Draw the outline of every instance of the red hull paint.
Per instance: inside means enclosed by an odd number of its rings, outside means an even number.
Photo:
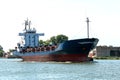
[[[45,62],[50,61],[63,62],[68,61],[75,62],[79,62],[88,61],[92,59],[90,58],[89,58],[87,54],[60,54],[62,55],[58,54],[57,55],[53,54],[55,55],[41,55],[27,56],[22,56],[23,61],[36,61]]]

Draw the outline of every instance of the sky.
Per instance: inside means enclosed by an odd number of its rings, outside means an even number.
[[[99,39],[98,46],[100,45],[115,46],[120,46],[120,36],[119,38],[120,32],[120,0],[0,0],[0,44],[3,48],[5,51],[9,51],[9,49],[14,49],[14,47],[18,45],[16,44],[21,41],[21,39],[18,35],[18,33],[23,31],[24,27],[24,20],[28,19],[31,20],[31,27],[37,28],[36,29],[38,33],[45,33],[45,36],[40,37],[40,39],[46,40],[50,38],[51,36],[55,36],[59,34],[63,34],[68,36],[70,38],[68,39],[73,39],[86,38],[87,36],[87,29],[86,18],[89,17],[90,23],[90,35],[89,33],[90,38],[97,38]]]

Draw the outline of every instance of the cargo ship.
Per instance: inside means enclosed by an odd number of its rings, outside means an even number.
[[[94,60],[90,57],[88,57],[89,52],[95,48],[99,40],[96,38],[86,38],[78,39],[68,40],[63,42],[56,45],[55,44],[49,45],[45,46],[47,45],[41,45],[39,42],[39,36],[44,36],[44,33],[37,33],[35,28],[31,28],[30,24],[31,22],[32,21],[25,20],[25,28],[22,33],[19,33],[19,36],[22,36],[24,40],[23,39],[22,43],[17,43],[17,48],[16,46],[14,52],[13,50],[13,55],[17,57],[22,58],[23,61],[34,61],[47,62],[49,61],[64,62],[68,61],[73,62],[81,62]]]

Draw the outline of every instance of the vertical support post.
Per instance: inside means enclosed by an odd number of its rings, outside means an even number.
[[[90,22],[88,17],[86,18],[87,20],[86,19],[87,25],[87,36],[89,39],[89,22]]]
[[[28,26],[29,24],[29,31],[30,29],[31,22],[30,20]]]

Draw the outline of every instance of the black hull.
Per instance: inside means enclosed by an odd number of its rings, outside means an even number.
[[[88,58],[88,56],[89,52],[95,48],[98,42],[98,39],[94,38],[86,38],[84,39],[79,39],[66,41],[58,45],[58,46],[55,50],[51,51],[46,51],[36,52],[38,51],[34,52],[18,53],[19,57],[20,57],[24,60],[22,61],[39,61],[43,62],[50,61],[60,61],[64,62],[66,61],[77,62],[88,61],[93,60],[92,58]]]
[[[82,39],[70,40],[60,44],[56,50],[56,51],[59,50],[57,51],[61,50],[60,51],[65,53],[68,54],[89,54],[89,52],[95,48],[98,42],[98,39],[94,38],[89,39],[91,38],[84,38],[86,39]]]

